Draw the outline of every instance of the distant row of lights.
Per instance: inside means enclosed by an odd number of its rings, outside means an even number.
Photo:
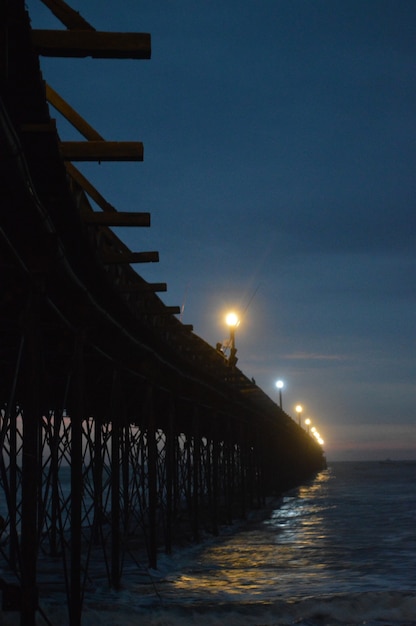
[[[324,441],[320,434],[315,426],[311,426],[312,422],[311,418],[306,418],[304,422],[307,429],[308,434],[311,434],[317,441],[320,445],[324,445]],[[281,380],[276,381],[276,386],[279,391],[279,403],[281,409],[282,407],[282,390],[284,386],[284,382]],[[301,417],[303,410],[303,406],[299,404],[295,406],[295,410],[297,414],[298,418],[298,423],[301,428]]]
[[[312,422],[311,418],[306,418],[304,422],[307,429],[308,434],[311,434],[317,441],[320,445],[324,445],[324,441],[320,434],[315,426],[311,426]],[[295,410],[298,416],[298,421],[300,427],[301,425],[301,417],[303,410],[303,406],[299,404],[295,406]],[[276,382],[276,386],[278,386],[277,384]],[[280,382],[282,381],[277,381]]]
[[[236,352],[235,343],[235,329],[240,325],[240,317],[234,312],[228,312],[225,318],[225,321],[230,330],[230,339],[229,343],[230,351],[229,361],[231,366],[235,366],[237,360],[235,356]],[[315,426],[311,426],[312,422],[310,418],[306,418],[304,422],[308,433],[314,437],[321,446],[325,443]],[[284,382],[281,380],[277,380],[276,384],[279,394],[279,405],[282,410],[282,391],[284,387]],[[297,412],[299,426],[301,426],[301,417],[303,410],[302,405],[298,404],[295,408],[296,414]],[[217,344],[218,349],[224,351],[224,346]]]

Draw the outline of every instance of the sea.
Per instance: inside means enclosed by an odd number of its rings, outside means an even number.
[[[100,585],[86,592],[82,626],[177,626],[185,624],[200,626],[224,625],[228,626],[405,626],[416,625],[416,462],[379,462],[334,462],[307,483],[267,502],[267,508],[252,512],[246,519],[222,528],[219,537],[207,536],[198,544],[183,545],[174,549],[171,555],[161,554],[157,571],[138,566],[124,573],[123,588],[117,592]],[[52,626],[68,625],[63,599],[52,595],[42,599],[42,609]],[[4,614],[0,621],[5,626],[17,624],[12,614]],[[38,624],[47,624],[39,614]]]

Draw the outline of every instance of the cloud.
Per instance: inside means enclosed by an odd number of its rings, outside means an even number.
[[[286,354],[282,355],[282,358],[292,360],[297,360],[330,361],[340,361],[345,360],[345,357],[338,355],[325,354],[313,353],[307,353],[297,352],[299,353]]]

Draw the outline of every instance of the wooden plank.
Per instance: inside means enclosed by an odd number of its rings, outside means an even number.
[[[150,34],[144,33],[114,33],[83,30],[56,30],[32,29],[32,42],[38,53],[43,56],[62,57],[74,57],[81,58],[90,56],[94,58],[141,59],[150,59],[151,53],[151,43]]]
[[[97,225],[117,227],[117,226],[128,227],[136,226],[143,227],[150,227],[150,213],[142,212],[132,213],[134,212],[117,212],[113,213],[107,212],[82,212],[82,218],[85,223]]]
[[[106,253],[103,256],[103,263],[108,265],[113,264],[147,263],[150,262],[159,262],[159,253],[155,251],[149,252],[133,252],[125,251],[121,253]]]
[[[104,138],[79,115],[61,96],[46,83],[45,82],[46,97],[48,102],[58,111],[88,140],[104,141]]]
[[[62,0],[41,0],[44,5],[48,7],[55,16],[69,29],[78,29],[95,30],[79,13],[70,7]]]
[[[123,142],[101,141],[79,141],[60,142],[60,151],[64,160],[71,161],[143,161],[143,144],[140,142]]]
[[[167,283],[138,283],[133,285],[125,286],[120,287],[119,291],[122,293],[141,293],[162,292],[167,292]]]

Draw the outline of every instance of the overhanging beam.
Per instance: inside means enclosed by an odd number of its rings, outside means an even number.
[[[167,283],[139,283],[127,286],[124,285],[119,287],[120,293],[140,293],[163,292],[167,291]]]
[[[89,141],[85,142],[69,141],[60,143],[60,151],[64,160],[71,161],[143,161],[143,146],[142,142],[123,142],[101,141]]]
[[[147,252],[134,252],[124,251],[120,253],[106,253],[102,259],[103,263],[107,265],[118,264],[143,263],[154,262],[159,262],[159,254],[157,251]]]
[[[81,58],[90,56],[94,58],[137,59],[150,59],[151,53],[151,43],[150,34],[144,33],[112,33],[87,30],[59,30],[33,29],[32,34],[32,41],[39,55],[51,57],[74,57]]]
[[[85,223],[96,225],[118,227],[116,226],[129,227],[136,226],[143,227],[150,227],[150,213],[142,212],[132,213],[134,212],[86,212],[88,211],[82,213],[82,218]]]

